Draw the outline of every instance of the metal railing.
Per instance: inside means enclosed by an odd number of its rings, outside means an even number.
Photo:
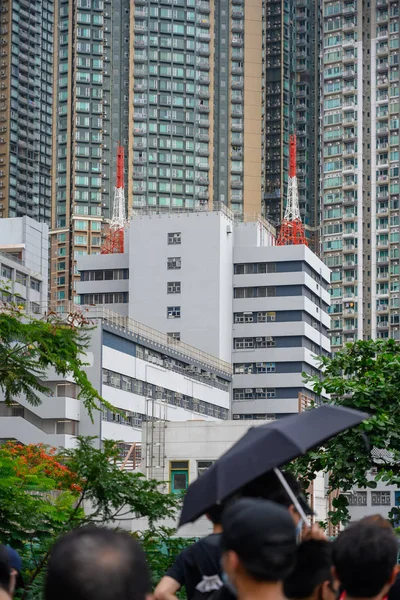
[[[99,320],[115,329],[127,332],[165,351],[172,351],[176,354],[180,355],[183,359],[192,359],[221,374],[230,377],[232,373],[232,365],[184,342],[179,341],[166,334],[152,328],[130,318],[122,316],[118,313],[100,305],[78,305],[71,302],[59,302],[50,307],[61,316],[76,313],[80,313],[87,319],[91,321],[95,321]]]
[[[207,205],[190,208],[178,208],[164,207],[166,208],[147,206],[133,208],[131,214],[131,219],[135,216],[150,216],[155,215],[159,216],[165,214],[171,215],[178,214],[188,214],[214,212],[220,212],[229,218],[235,223],[244,222],[257,222],[263,225],[272,235],[276,235],[276,230],[274,226],[261,215],[255,212],[251,213],[237,213],[232,211],[226,204],[219,202],[214,202],[211,207]]]

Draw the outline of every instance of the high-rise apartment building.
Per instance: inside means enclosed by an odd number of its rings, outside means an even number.
[[[129,160],[128,197],[133,197],[133,208],[147,205],[177,209],[189,209],[217,202],[228,204],[235,212],[261,211],[261,134],[262,0],[180,0],[173,3],[169,0],[153,1],[136,0],[132,3],[131,22],[132,57],[131,90],[134,106],[129,131],[129,153],[133,147],[133,159]]]
[[[264,81],[263,96],[263,171],[265,214],[274,224],[279,224],[283,215],[287,190],[289,159],[289,134],[297,133],[297,167],[300,210],[310,244],[317,249],[319,188],[318,182],[319,84],[319,42],[320,2],[316,0],[265,0],[263,8],[263,77]]]
[[[321,165],[322,235],[321,251],[325,262],[332,269],[331,302],[332,324],[332,350],[337,349],[346,342],[357,339],[400,337],[399,227],[400,223],[399,191],[399,1],[373,0],[367,3],[353,0],[323,2],[323,49],[321,73],[322,97]]]
[[[56,4],[58,25],[56,36],[56,77],[54,91],[57,101],[54,129],[54,166],[51,249],[51,301],[74,299],[75,271],[74,261],[78,255],[100,252],[102,240],[102,219],[110,217],[116,170],[116,150],[118,142],[128,144],[129,85],[129,0],[70,0],[59,0]]]
[[[101,244],[102,219],[110,216],[115,180],[116,149],[118,142],[124,146],[126,159],[126,184],[128,203],[134,207],[149,206],[178,210],[199,208],[217,201],[227,204],[236,212],[261,213],[262,177],[262,0],[175,0],[146,1],[142,0],[58,0],[57,63],[57,110],[54,145],[56,172],[53,190],[51,293],[53,302],[75,297],[75,260],[78,255],[99,253]]]
[[[50,223],[52,158],[53,84],[54,0],[1,0],[0,5],[0,218],[28,216],[42,222]]]

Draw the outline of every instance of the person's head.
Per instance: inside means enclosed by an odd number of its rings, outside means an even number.
[[[118,532],[106,529],[90,526],[72,531],[60,539],[53,548],[50,555],[45,586],[45,600],[145,600],[151,590],[150,576],[144,553],[137,541],[126,532]]]
[[[216,504],[211,507],[207,512],[206,514],[207,518],[211,521],[213,525],[214,531],[221,531],[221,521],[222,515],[224,508],[224,504],[220,503],[222,504]]]
[[[0,590],[9,593],[11,592],[11,568],[9,560],[8,552],[6,546],[0,544]]]
[[[332,567],[332,544],[325,540],[315,540],[311,539],[303,542],[298,546],[296,556],[296,564],[294,569],[284,581],[284,595],[289,600],[336,600],[336,595],[338,586],[334,579],[331,571]]]
[[[375,514],[373,515],[369,515],[361,519],[361,523],[368,524],[375,524],[381,527],[391,530],[393,530],[393,528],[390,522],[379,514]]]
[[[375,522],[364,522],[360,521],[350,526],[340,534],[333,544],[333,552],[332,557],[334,574],[349,597],[354,598],[382,598],[386,595],[394,581],[398,572],[397,563],[398,541],[392,529],[383,527]]]
[[[24,585],[21,572],[22,572],[22,561],[17,551],[7,545],[6,548],[9,562],[11,570],[10,593],[13,596],[15,589],[19,588],[24,587]]]
[[[287,577],[294,565],[296,553],[296,531],[292,518],[286,509],[273,502],[257,498],[240,498],[227,506],[222,515],[222,525],[223,529],[221,543],[222,553],[222,566],[231,583],[239,592],[247,587],[266,583],[282,585],[282,581]]]
[[[242,488],[240,492],[240,496],[245,497],[257,497],[273,501],[287,508],[297,526],[301,518],[287,492],[274,472],[270,471],[254,480]],[[282,474],[300,504],[306,515],[312,515],[313,511],[307,503],[301,483],[289,472],[282,471]]]

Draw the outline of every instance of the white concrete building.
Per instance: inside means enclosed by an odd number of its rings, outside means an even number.
[[[125,254],[108,256],[103,255],[83,257],[77,260],[82,279],[76,286],[82,302],[96,303],[112,299],[114,293],[125,294],[125,304],[117,309],[165,333],[172,339],[183,341],[234,364],[233,397],[232,414],[235,419],[264,419],[287,415],[299,411],[299,398],[302,394],[313,395],[303,383],[302,372],[315,373],[314,354],[329,353],[330,347],[327,331],[330,321],[327,313],[329,301],[328,291],[329,270],[306,246],[275,247],[273,229],[262,217],[238,218],[224,206],[216,206],[215,210],[184,213],[161,212],[148,209],[134,214],[126,236],[128,242]],[[119,278],[122,271],[130,280]]]
[[[231,366],[216,358],[183,343],[177,345],[165,335],[130,319],[125,319],[110,311],[99,307],[88,310],[85,314],[96,324],[87,355],[88,364],[86,371],[92,383],[105,399],[122,411],[123,416],[106,410],[93,412],[93,423],[78,398],[79,389],[70,378],[65,380],[49,372],[47,382],[54,395],[50,397],[43,397],[41,406],[33,407],[21,398],[11,406],[6,406],[4,402],[0,402],[0,440],[15,439],[25,444],[42,442],[46,444],[69,447],[73,446],[77,435],[96,435],[99,440],[112,439],[122,442],[121,452],[124,457],[133,444],[141,441],[141,427],[143,422],[154,419],[166,421],[188,421],[195,419],[210,421],[228,419],[229,413]]]
[[[147,423],[142,432],[142,465],[141,470],[150,478],[155,478],[166,483],[164,491],[175,492],[183,490],[207,469],[242,436],[252,426],[259,426],[260,422],[246,421],[208,422],[192,421],[184,423],[179,422],[170,423],[156,422]],[[324,475],[318,475],[314,483],[309,499],[312,507],[316,514],[315,521],[326,520],[328,507]],[[179,530],[179,535],[190,537],[207,535],[211,530],[211,525],[205,518],[201,518],[196,523],[185,526]],[[175,526],[174,522],[168,525]]]
[[[48,282],[48,259],[49,249],[48,228],[46,224],[36,222],[28,216],[17,218],[0,219],[0,286],[8,290],[1,295],[7,300],[12,300],[25,305],[34,312],[38,313],[44,311],[47,306]]]

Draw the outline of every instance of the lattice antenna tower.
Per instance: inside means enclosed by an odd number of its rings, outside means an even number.
[[[290,135],[290,160],[288,186],[288,194],[284,217],[281,226],[279,235],[277,241],[277,246],[290,245],[299,245],[301,244],[308,245],[305,234],[304,226],[301,219],[299,206],[298,193],[298,186],[296,172],[296,135]]]
[[[110,224],[110,229],[101,249],[101,254],[105,254],[124,253],[124,234],[126,223],[124,185],[124,149],[120,144],[117,149],[117,163],[116,184],[114,194],[113,209],[112,218]]]

